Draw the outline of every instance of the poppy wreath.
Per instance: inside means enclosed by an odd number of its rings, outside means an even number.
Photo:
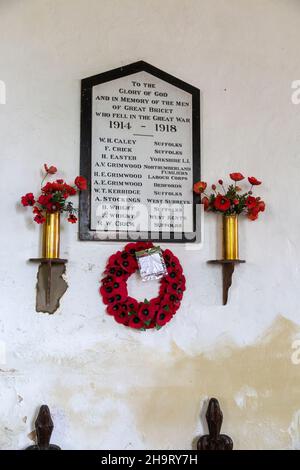
[[[104,303],[107,307],[107,313],[113,316],[116,322],[132,328],[142,330],[142,331],[153,328],[159,329],[171,320],[179,308],[186,287],[186,283],[181,264],[176,256],[168,249],[162,251],[168,274],[160,280],[159,295],[155,298],[141,302],[132,297],[128,296],[127,287],[127,280],[138,268],[135,252],[143,250],[153,247],[152,242],[136,242],[127,244],[123,250],[111,255],[107,263],[101,283],[100,292]]]

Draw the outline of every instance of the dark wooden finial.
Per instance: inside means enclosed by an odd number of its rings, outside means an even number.
[[[215,398],[211,398],[209,402],[208,408],[206,414],[206,418],[209,430],[209,434],[201,437],[200,438],[197,443],[197,450],[233,450],[233,443],[232,439],[228,436],[220,433],[223,420],[223,416],[218,400]]]
[[[37,445],[34,445],[27,448],[27,450],[60,450],[60,447],[50,444],[50,441],[53,430],[54,427],[49,408],[47,405],[41,405],[37,418],[35,422],[35,426],[37,439]]]

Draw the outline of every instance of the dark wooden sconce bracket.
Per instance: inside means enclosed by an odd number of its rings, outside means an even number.
[[[49,408],[47,405],[41,405],[35,424],[37,443],[36,445],[32,445],[26,448],[26,450],[61,450],[59,446],[51,444],[50,445],[50,441],[53,430],[54,427]]]
[[[37,281],[36,312],[46,312],[52,314],[58,309],[60,299],[66,291],[68,286],[62,275],[65,274],[67,259],[53,258],[54,259],[46,258],[31,258],[29,262],[36,262],[40,263],[37,276]]]
[[[209,430],[209,434],[203,436],[198,439],[197,444],[197,450],[233,450],[233,443],[232,439],[228,436],[224,434],[220,434],[222,424],[223,420],[223,416],[218,400],[215,398],[211,398],[209,401],[208,408],[206,414],[206,418]]]
[[[211,260],[207,262],[210,264],[218,264],[222,265],[223,287],[223,305],[227,304],[229,288],[231,287],[232,282],[232,278],[236,263],[237,264],[244,263],[247,261],[243,260]]]

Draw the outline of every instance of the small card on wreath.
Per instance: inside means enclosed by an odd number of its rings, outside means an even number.
[[[160,247],[154,247],[136,252],[136,256],[141,277],[143,281],[147,281],[151,280],[160,279],[168,273],[167,270],[166,265],[164,261],[162,252]]]

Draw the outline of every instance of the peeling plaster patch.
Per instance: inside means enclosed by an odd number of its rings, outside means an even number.
[[[252,388],[245,385],[240,391],[236,393],[235,397],[235,401],[239,408],[243,408],[247,405],[249,404],[249,400],[246,399],[251,398],[257,399],[257,394],[256,390],[252,389]]]
[[[81,354],[58,361],[49,356],[44,360],[39,358],[38,371],[45,368],[52,372],[53,380],[49,378],[47,398],[51,410],[54,403],[67,413],[65,423],[57,422],[64,444],[70,448],[112,448],[112,434],[115,447],[126,449],[132,444],[135,449],[191,449],[194,439],[206,429],[202,402],[213,396],[217,397],[221,404],[224,416],[223,432],[232,436],[236,449],[290,449],[292,440],[289,431],[291,417],[300,407],[299,383],[300,369],[291,363],[291,341],[299,332],[299,327],[280,316],[256,344],[244,347],[231,343],[225,349],[227,354],[215,356],[211,360],[203,354],[188,355],[175,344],[167,352],[157,351],[137,342],[125,343],[121,338],[112,345],[97,343],[94,349],[86,351],[84,361]],[[39,393],[44,396],[46,388],[44,383]],[[57,380],[58,372],[67,380]],[[76,437],[72,434],[71,429],[76,429]],[[62,440],[53,438],[58,445]],[[288,400],[282,402],[288,394]]]
[[[51,294],[49,304],[46,303],[46,294],[48,287],[49,265],[41,263],[38,269],[36,289],[36,311],[46,313],[52,314],[59,308],[61,299],[68,287],[68,285],[64,276],[66,271],[66,264],[53,264],[51,267]]]
[[[288,432],[291,437],[292,443],[292,449],[296,450],[300,450],[300,409],[295,412],[291,423],[288,429]]]
[[[224,415],[224,432],[232,436],[236,449],[287,449],[291,444],[288,430],[291,414],[300,407],[299,384],[300,367],[298,375],[290,359],[290,349],[291,339],[299,327],[280,316],[269,331],[256,344],[242,348],[231,345],[231,354],[210,360],[203,355],[187,356],[175,347],[169,357],[169,365],[164,364],[154,372],[152,387],[134,389],[128,393],[127,401],[137,419],[137,427],[144,435],[148,446],[155,448],[176,449],[191,448],[191,441],[194,436],[200,412],[199,404],[202,398],[216,396],[220,401]],[[289,399],[283,403],[284,397],[288,394]]]

